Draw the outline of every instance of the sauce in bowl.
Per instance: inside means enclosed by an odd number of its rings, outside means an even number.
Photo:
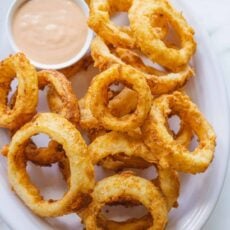
[[[19,49],[28,55],[28,57],[34,61],[46,64],[59,64],[69,60],[75,56],[80,52],[86,41],[88,32],[87,19],[83,11],[77,3],[71,0],[47,0],[43,1],[39,0],[30,0],[21,5],[16,11],[13,17],[12,24],[12,32],[15,43]]]

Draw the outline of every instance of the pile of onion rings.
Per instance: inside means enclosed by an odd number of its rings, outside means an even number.
[[[59,71],[44,70],[36,71],[24,54],[19,53],[11,56],[0,63],[0,127],[8,129],[11,141],[2,148],[1,152],[8,160],[8,177],[13,190],[31,211],[41,217],[55,217],[74,213],[80,217],[87,230],[104,229],[136,230],[147,229],[165,229],[169,220],[168,213],[179,206],[180,181],[179,172],[194,174],[206,172],[214,157],[216,138],[213,128],[182,88],[194,74],[194,70],[190,67],[190,60],[195,52],[196,46],[193,30],[182,15],[166,0],[117,0],[87,0],[90,10],[88,24],[97,33],[91,45],[91,53],[71,67]],[[46,167],[57,163],[64,179],[67,183],[68,190],[60,200],[45,200],[36,186],[30,181],[26,166],[29,161],[41,167]],[[101,211],[105,205],[137,206],[141,204],[147,208],[148,214],[140,218],[132,218],[123,222],[108,219]],[[93,63],[100,73],[93,77],[85,94],[79,101],[68,78],[82,70],[86,70]],[[116,26],[110,18],[115,12],[128,12],[130,26]],[[38,92],[47,88],[47,101],[50,111],[45,113],[37,112],[39,99]],[[38,147],[31,137],[41,133],[48,135],[51,139],[46,147]],[[97,182],[95,178],[95,165],[104,169],[112,171],[113,175]],[[134,171],[142,171],[152,166],[158,176],[147,179],[137,175]],[[15,76],[18,80],[18,86],[12,97],[8,99],[11,83]],[[170,125],[170,118],[177,116],[180,121],[177,130]],[[190,144],[194,136],[198,136],[198,144],[195,150],[190,150]],[[89,139],[82,139],[86,133]]]

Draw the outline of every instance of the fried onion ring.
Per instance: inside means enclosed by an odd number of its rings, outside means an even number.
[[[91,0],[89,6],[90,4],[90,15],[88,21],[88,25],[97,33],[102,37],[109,43],[114,45],[115,46],[130,47],[134,47],[135,43],[135,41],[131,33],[131,31],[129,27],[120,27],[113,24],[110,19],[110,15],[115,12],[118,11],[125,11],[127,12],[130,7],[132,3],[132,0],[121,1],[121,0],[117,1],[105,0]]]
[[[167,202],[167,207],[169,211],[173,206],[177,207],[177,200],[179,196],[179,189],[180,185],[178,176],[176,172],[170,169],[165,170],[161,169],[158,169],[158,176],[154,181],[154,185],[160,189],[165,198]],[[140,218],[139,219],[135,218],[122,222],[118,222],[110,220],[108,220],[103,214],[99,215],[97,221],[98,221],[98,225],[103,227],[109,230],[117,229],[121,230],[125,230],[129,229],[131,230],[138,229],[136,230],[144,229],[148,229],[149,226],[151,226],[152,219],[151,215],[148,214]]]
[[[145,77],[153,95],[159,95],[171,92],[182,87],[194,74],[193,70],[188,66],[184,67],[183,69],[178,72],[172,73],[168,73],[156,70],[154,67],[146,66],[138,55],[130,50],[118,48],[115,51],[118,56],[114,54],[100,37],[95,37],[91,45],[91,54],[95,62],[94,65],[100,69],[104,70],[108,68],[114,64],[119,64],[127,66],[133,67],[139,75],[143,75]],[[126,55],[123,54],[126,53]]]
[[[8,172],[9,180],[15,192],[33,212],[42,217],[51,217],[60,216],[81,208],[88,203],[90,196],[89,194],[94,186],[94,170],[91,161],[87,155],[87,147],[80,134],[73,125],[64,118],[59,115],[50,113],[37,114],[30,123],[28,123],[15,133],[9,146],[8,161]],[[50,200],[46,202],[40,194],[38,189],[32,184],[26,171],[26,157],[24,151],[26,145],[29,138],[34,135],[41,132],[47,134],[56,141],[62,144],[69,162],[70,174],[70,185],[69,189],[65,194],[62,199],[56,201]]]
[[[176,11],[166,0],[133,0],[133,3],[129,11],[130,26],[134,35],[136,39],[136,43],[143,53],[149,57],[152,60],[169,69],[176,71],[182,68],[187,65],[190,59],[194,53],[196,49],[196,43],[194,39],[194,30],[190,27],[181,13]],[[168,21],[179,35],[181,42],[181,48],[169,48],[164,42],[158,35],[158,27],[153,26],[154,17],[161,17]]]
[[[36,112],[36,108],[38,101],[38,84],[37,75],[36,71],[26,58],[24,54],[19,53],[9,57],[0,63],[0,117],[0,127],[6,128],[13,132],[16,130],[28,121],[34,116]],[[15,104],[10,109],[7,105],[7,98],[10,87],[11,82],[15,77],[16,74],[18,81],[17,97],[16,95],[15,100]]]
[[[154,100],[148,117],[142,127],[143,139],[145,143],[151,150],[151,151],[159,153],[157,156],[162,167],[171,167],[176,170],[188,173],[200,173],[205,171],[213,159],[215,149],[216,141],[215,142],[216,137],[213,129],[194,103],[190,99],[186,94],[178,91],[177,91],[172,94],[162,96]],[[175,141],[165,125],[167,122],[168,114],[173,113],[178,115],[185,124],[189,125],[194,133],[198,136],[199,144],[194,151],[190,152],[186,147]]]
[[[112,176],[102,180],[96,184],[95,188],[92,194],[93,200],[87,208],[83,210],[80,214],[83,220],[83,222],[88,230],[102,229],[103,226],[99,226],[100,222],[97,220],[100,215],[100,212],[104,205],[111,204],[122,201],[122,202],[127,201],[137,201],[144,205],[149,211],[152,217],[152,221],[151,226],[147,226],[149,230],[164,229],[168,219],[167,214],[167,206],[164,198],[159,190],[150,182],[145,179],[135,176],[127,172],[121,174]]]
[[[90,104],[90,108],[93,114],[101,123],[105,129],[110,130],[126,132],[133,129],[137,128],[141,125],[148,114],[149,110],[151,106],[151,102],[152,96],[149,88],[144,77],[137,74],[136,71],[127,66],[115,65],[98,75],[93,79],[88,91],[89,96],[85,103]],[[120,117],[113,116],[107,106],[108,102],[107,89],[113,82],[121,82],[130,87],[137,93],[138,99],[136,109],[133,113]]]

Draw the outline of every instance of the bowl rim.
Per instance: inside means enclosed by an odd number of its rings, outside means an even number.
[[[53,69],[57,70],[65,68],[70,66],[76,63],[89,51],[92,40],[94,36],[94,34],[92,30],[88,27],[88,33],[84,45],[80,51],[75,56],[68,60],[64,62],[57,64],[46,64],[35,61],[31,58],[27,56],[30,61],[32,65],[39,69]],[[11,46],[14,52],[23,52],[16,44],[13,34],[12,29],[12,23],[15,13],[19,7],[23,4],[29,0],[14,0],[11,4],[7,13],[7,24],[6,22],[7,28],[7,33],[9,40]],[[83,0],[73,0],[83,11],[88,18],[89,14],[89,9],[87,3]]]

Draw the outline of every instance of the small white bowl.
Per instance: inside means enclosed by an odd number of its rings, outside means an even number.
[[[88,28],[88,34],[85,43],[80,52],[77,53],[74,57],[69,60],[59,64],[43,64],[33,60],[29,58],[31,62],[36,68],[41,69],[56,69],[56,70],[65,68],[72,65],[77,62],[89,51],[91,42],[93,38],[93,32],[92,30]],[[12,31],[12,21],[15,13],[20,6],[28,0],[14,0],[9,9],[7,16],[7,30],[10,43],[12,47],[15,52],[20,52],[21,50],[17,46],[14,40],[14,37]],[[85,1],[83,0],[74,0],[83,11],[88,18],[89,15],[89,9]]]

